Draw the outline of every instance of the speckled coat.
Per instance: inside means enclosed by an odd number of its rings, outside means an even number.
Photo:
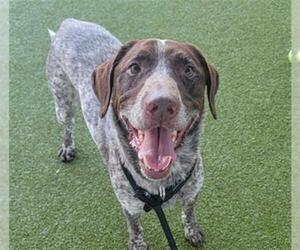
[[[124,211],[128,226],[129,236],[129,249],[146,249],[147,247],[144,241],[142,228],[138,219],[143,212],[143,203],[134,197],[134,193],[121,168],[121,162],[128,168],[137,184],[154,194],[159,194],[161,188],[171,185],[177,180],[185,177],[196,161],[196,166],[191,177],[179,193],[166,203],[164,207],[172,205],[178,200],[182,203],[182,219],[185,236],[193,245],[199,246],[203,241],[203,235],[194,215],[194,205],[203,181],[203,163],[198,149],[198,145],[202,116],[189,132],[185,139],[169,176],[161,181],[153,181],[145,179],[137,170],[137,157],[129,145],[125,133],[120,127],[120,121],[110,105],[106,115],[101,119],[99,115],[99,102],[93,90],[91,82],[91,75],[96,67],[114,56],[122,46],[121,42],[105,29],[98,25],[73,19],[65,19],[56,33],[50,31],[51,41],[50,49],[47,60],[47,72],[49,86],[54,98],[57,120],[64,126],[64,140],[59,155],[63,161],[68,161],[73,159],[75,155],[74,122],[74,113],[75,107],[79,103],[88,129],[102,156],[109,173],[112,185],[116,195]]]

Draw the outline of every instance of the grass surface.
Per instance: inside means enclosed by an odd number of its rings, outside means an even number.
[[[55,119],[53,102],[47,87],[45,72],[45,61],[49,45],[48,27],[55,30],[63,19],[69,17],[92,21],[103,25],[123,41],[139,38],[158,37],[190,42],[199,45],[220,73],[221,82],[217,105],[219,120],[215,121],[207,114],[204,136],[201,143],[205,164],[205,182],[197,208],[197,215],[206,233],[206,244],[204,249],[228,249],[233,250],[256,249],[281,249],[290,249],[290,67],[287,56],[290,46],[290,2],[285,0],[171,1],[65,1],[10,1],[10,71],[11,75],[10,96],[10,248],[20,250],[31,249],[126,249],[127,239],[126,225],[118,202],[111,187],[108,175],[81,116],[77,116],[77,141],[78,157],[73,163],[66,165],[59,162],[56,155],[61,139],[62,131]],[[166,242],[156,217],[151,213],[143,217],[146,239],[152,249],[167,249]],[[180,249],[192,249],[184,240],[180,222],[180,205],[166,212]]]

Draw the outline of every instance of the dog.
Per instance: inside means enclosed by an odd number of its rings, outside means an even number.
[[[182,220],[185,237],[193,246],[200,246],[204,240],[203,232],[195,217],[194,206],[203,181],[203,167],[202,160],[198,147],[204,111],[204,103],[206,92],[211,113],[216,118],[215,99],[219,84],[219,77],[216,70],[205,58],[198,48],[193,45],[169,40],[152,39],[136,40],[123,44],[106,29],[96,24],[73,19],[66,19],[61,24],[57,32],[50,31],[51,43],[47,61],[48,84],[54,98],[57,119],[64,127],[64,139],[58,155],[63,162],[71,161],[75,157],[74,120],[75,107],[79,102],[88,129],[101,154],[108,171],[115,193],[120,203],[127,221],[129,236],[128,249],[146,249],[147,246],[143,238],[143,231],[139,220],[144,211],[144,203],[135,197],[135,193],[122,170],[122,166],[126,167],[137,184],[152,194],[159,195],[164,198],[166,187],[171,186],[179,180],[183,180],[194,166],[190,177],[180,191],[163,204],[163,208],[171,206],[178,200],[182,205]]]

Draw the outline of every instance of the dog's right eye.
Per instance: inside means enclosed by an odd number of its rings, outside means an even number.
[[[128,69],[129,74],[133,76],[133,75],[137,75],[141,70],[140,66],[136,63],[134,63],[130,65]]]

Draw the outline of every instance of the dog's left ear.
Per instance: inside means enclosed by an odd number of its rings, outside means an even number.
[[[201,52],[201,50],[195,46],[190,44],[188,44],[188,46],[196,55],[202,65],[207,68],[206,69],[208,74],[207,80],[206,78],[207,95],[209,103],[210,110],[214,119],[217,119],[216,107],[215,103],[215,99],[219,85],[219,75],[216,69],[210,64],[207,61]]]
[[[215,68],[213,66],[206,62],[207,68],[208,68],[209,78],[207,81],[207,94],[209,102],[209,106],[214,119],[217,119],[216,107],[215,102],[215,98],[219,85],[219,75]]]
[[[118,52],[116,56],[106,62],[102,64],[97,66],[95,70],[93,71],[91,79],[94,92],[98,99],[100,104],[100,116],[102,119],[105,115],[108,109],[112,95],[114,82],[114,70],[121,60],[126,54],[134,45],[138,41],[130,41],[121,47]]]

